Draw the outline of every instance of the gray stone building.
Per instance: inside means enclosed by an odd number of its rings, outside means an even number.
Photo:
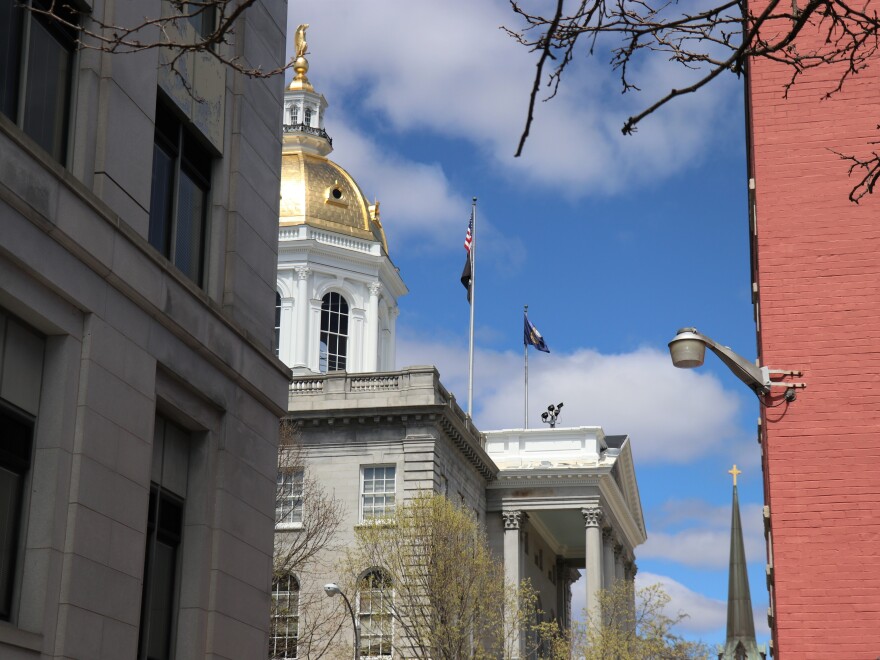
[[[582,568],[587,606],[595,607],[598,590],[635,577],[634,550],[646,537],[629,438],[605,435],[600,427],[480,432],[440,382],[436,368],[427,365],[395,370],[395,326],[398,299],[408,292],[389,254],[377,203],[371,205],[350,174],[327,157],[333,147],[323,121],[327,103],[307,79],[308,62],[297,61],[297,75],[284,95],[282,181],[276,309],[276,337],[278,354],[294,371],[288,403],[289,418],[298,422],[309,475],[345,506],[338,546],[351,545],[357,526],[385,516],[396,504],[426,490],[441,493],[473,511],[484,527],[512,585],[527,577],[538,590],[543,614],[569,627],[572,617],[570,591]],[[270,649],[270,658],[310,657],[310,649],[295,637],[316,615],[300,602],[314,604],[323,584],[343,579],[338,552],[293,574],[276,575],[273,595],[278,606]],[[350,593],[361,634],[361,655],[372,658],[398,658],[406,645],[388,622],[394,589],[380,578],[381,567],[364,566],[361,584]],[[308,524],[309,506],[303,499],[303,478],[295,466],[280,473],[277,530],[281,545],[293,542]]]
[[[245,78],[207,55],[187,54],[181,62],[182,80],[163,66],[159,49],[124,55],[76,48],[76,34],[10,0],[0,0],[0,571],[0,657],[9,660],[44,658],[257,658],[266,656],[278,418],[285,410],[289,370],[273,355],[272,302],[275,291],[282,81]],[[284,60],[285,4],[259,1],[237,22],[234,43],[217,46],[246,64],[276,67]],[[93,28],[95,18],[130,25],[172,9],[158,0],[131,2],[78,3],[92,12],[69,17]],[[176,24],[183,40],[209,28],[210,15]],[[49,3],[33,0],[21,4],[41,8]]]

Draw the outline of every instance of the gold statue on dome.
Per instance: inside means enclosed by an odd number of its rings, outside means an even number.
[[[305,56],[307,50],[306,31],[309,27],[309,24],[300,24],[297,28],[294,35],[294,40],[295,54],[293,60],[293,68],[296,74],[288,88],[290,90],[302,90],[313,91],[313,87],[309,82],[306,74],[309,68],[309,64]]]
[[[309,27],[309,24],[300,24],[296,29],[294,38],[295,52],[295,58],[299,58],[304,57],[307,51],[306,31]]]

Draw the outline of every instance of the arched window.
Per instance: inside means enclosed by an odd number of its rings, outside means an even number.
[[[275,355],[278,356],[280,351],[281,319],[281,313],[282,305],[280,293],[276,291],[275,302],[275,316],[274,339],[274,347]]]
[[[311,108],[306,107],[304,111],[304,122],[305,126],[311,126],[312,110]]]
[[[298,618],[300,586],[296,578],[290,574],[284,574],[273,578],[271,622],[269,654],[270,660],[292,660],[297,658],[298,628]]]
[[[369,658],[390,658],[392,654],[392,621],[391,614],[393,602],[393,594],[392,585],[389,578],[381,570],[374,570],[367,573],[360,581],[358,595],[358,616],[360,631],[360,655]]]
[[[321,373],[346,370],[349,311],[348,304],[343,296],[335,292],[330,292],[322,298],[319,365],[319,369]]]
[[[294,103],[291,110],[291,124],[294,125],[298,124],[299,120],[299,107]]]

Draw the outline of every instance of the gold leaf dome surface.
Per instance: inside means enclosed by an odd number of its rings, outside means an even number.
[[[280,226],[306,225],[367,240],[379,241],[387,255],[387,246],[384,233],[378,214],[378,205],[370,205],[356,182],[342,167],[325,157],[297,150],[285,152],[282,157],[282,170],[280,212]]]

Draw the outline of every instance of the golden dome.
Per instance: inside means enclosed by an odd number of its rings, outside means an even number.
[[[280,226],[306,225],[367,240],[379,241],[387,255],[388,252],[386,240],[379,216],[379,204],[370,205],[355,181],[344,169],[326,157],[297,150],[291,151],[286,150],[282,157],[280,216]]]

